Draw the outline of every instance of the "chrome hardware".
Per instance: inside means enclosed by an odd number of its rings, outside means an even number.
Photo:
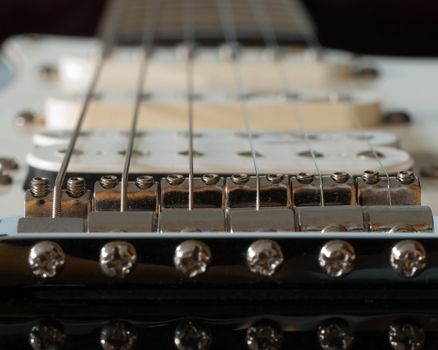
[[[420,350],[424,347],[425,343],[425,334],[424,329],[412,323],[396,323],[390,325],[388,331],[388,340],[390,345],[392,349],[397,350]]]
[[[9,171],[10,170],[14,170],[18,169],[18,164],[15,159],[11,158],[0,157],[0,169],[3,170]]]
[[[100,252],[99,260],[101,269],[107,276],[112,277],[116,277],[123,278],[130,274],[132,270],[135,266],[137,259],[137,254],[134,246],[128,242],[120,241],[114,241],[108,243],[103,246]]]
[[[376,171],[368,170],[364,172],[362,176],[362,180],[363,180],[365,184],[372,185],[378,183],[380,180],[380,176],[378,172]]]
[[[127,197],[127,211],[148,211],[157,212],[159,205],[159,198],[158,183],[147,185],[151,180],[145,176],[140,179],[137,178],[135,182],[128,182]],[[94,189],[93,208],[96,211],[120,211],[121,193],[121,183],[111,182],[111,185],[110,185],[101,181],[95,183]],[[112,180],[117,179],[116,177],[112,177]],[[139,187],[139,182],[141,183]]]
[[[258,212],[253,208],[238,208],[234,209],[228,209],[226,214],[227,230],[231,232],[252,232],[259,231],[261,232],[284,231],[288,232],[295,231],[295,223],[294,214],[291,209],[283,208],[261,208]]]
[[[131,350],[135,349],[137,344],[138,338],[137,330],[130,324],[122,321],[118,321],[111,324],[104,326],[101,331],[100,336],[100,343],[103,350]]]
[[[166,180],[170,185],[174,186],[179,185],[184,182],[185,178],[183,175],[177,174],[171,174],[173,175],[168,175],[166,178]]]
[[[392,205],[420,205],[421,201],[421,191],[419,179],[410,172],[406,171],[407,172],[401,172],[397,177],[391,176],[389,177],[391,202]],[[357,203],[362,206],[377,205],[389,205],[388,194],[388,178],[384,176],[365,175],[356,179],[357,185]]]
[[[78,198],[82,196],[86,191],[86,184],[84,178],[78,177],[72,177],[67,180],[67,193],[70,197],[74,198]]]
[[[99,182],[102,188],[107,189],[111,189],[117,186],[119,182],[117,176],[111,175],[105,175],[101,177]]]
[[[199,241],[193,240],[187,240],[182,243],[175,248],[174,259],[174,263],[175,267],[178,271],[191,278],[195,277],[206,272],[212,259],[212,254],[210,248],[204,243]]]
[[[174,344],[178,350],[207,350],[210,346],[212,341],[212,337],[210,329],[197,322],[193,321],[182,321],[177,327],[174,334]]]
[[[362,209],[358,206],[327,206],[323,207],[317,206],[319,207],[299,207],[295,208],[297,226],[300,231],[340,232],[353,231],[365,231]]]
[[[341,240],[333,240],[328,242],[322,247],[320,251],[318,260],[321,267],[330,277],[338,278],[346,275],[352,271],[354,267],[354,263],[356,259],[356,254],[354,249],[351,244],[345,241]]]
[[[11,184],[13,180],[11,175],[7,174],[0,166],[0,186],[10,185]]]
[[[221,232],[225,231],[225,222],[224,211],[220,209],[196,209],[192,210],[184,209],[166,209],[159,214],[159,231],[162,232],[208,232]]]
[[[275,241],[267,239],[262,239],[254,242],[249,246],[247,250],[246,257],[247,264],[251,272],[255,273],[260,275],[269,277],[274,275],[278,270],[284,260],[282,250],[279,244]]]
[[[37,117],[37,116],[34,112],[28,111],[22,111],[15,116],[15,125],[18,127],[24,127],[32,124],[36,121]]]
[[[425,249],[423,245],[417,241],[411,240],[404,240],[399,242],[393,247],[391,251],[390,262],[393,269],[403,276],[407,278],[413,277],[417,275],[426,268],[426,253]]]
[[[50,190],[50,186],[49,179],[42,177],[34,177],[31,181],[31,186],[30,193],[36,198],[41,198],[45,197],[49,194]]]
[[[156,216],[154,212],[148,211],[127,211],[123,212],[115,211],[102,211],[100,212],[90,212],[88,219],[88,231],[91,232],[156,232]]]
[[[392,206],[371,206],[363,208],[367,220],[366,225],[368,231],[385,232],[429,232],[433,230],[433,215],[431,209],[425,206],[416,206],[404,205],[398,206],[394,205]]]
[[[331,175],[331,176],[334,181],[338,183],[344,183],[348,181],[351,177],[351,175],[345,172],[336,172]]]
[[[290,189],[288,183],[288,177],[279,175],[268,175],[266,176],[260,176],[260,207],[290,207],[291,199]],[[226,208],[247,208],[256,207],[257,188],[255,176],[247,177],[245,181],[237,181],[233,177],[238,176],[234,174],[231,178],[227,178],[226,183]]]
[[[55,277],[64,265],[65,263],[66,257],[61,247],[57,243],[49,241],[43,241],[34,245],[31,249],[28,256],[28,264],[33,274],[38,277],[45,279]]]
[[[231,180],[234,184],[241,185],[245,184],[250,180],[250,176],[247,174],[234,174],[231,176]]]
[[[77,233],[86,232],[86,223],[85,219],[81,218],[59,217],[54,219],[50,217],[27,217],[18,219],[17,232],[20,233],[69,233],[67,232]]]
[[[135,182],[138,188],[141,189],[147,189],[154,185],[155,181],[153,177],[154,176],[147,175],[143,175],[137,177]]]
[[[325,322],[318,327],[317,331],[317,335],[318,341],[322,349],[329,350],[347,350],[351,348],[354,341],[354,337],[351,331],[346,323],[336,320]]]
[[[258,320],[251,325],[247,330],[246,335],[246,344],[250,350],[280,350],[283,342],[283,333],[280,327],[276,322],[269,320]]]
[[[353,177],[352,177],[347,174],[337,173],[337,175],[328,176],[326,175],[322,176],[322,183],[324,199],[325,206],[342,205],[352,205],[356,204],[356,189]],[[321,193],[319,176],[301,175],[291,177],[292,191],[292,203],[294,207],[311,206],[320,206],[321,202]]]
[[[33,350],[61,350],[65,344],[66,336],[64,329],[60,324],[53,322],[41,322],[34,326],[33,326],[29,334],[29,343]]]
[[[208,174],[200,178],[198,177],[194,178],[193,181],[194,208],[224,208],[225,198],[224,182],[222,177],[217,177],[213,174]],[[170,184],[168,178],[161,179],[161,209],[166,210],[172,208],[188,208],[189,204],[189,179],[183,177],[180,181]]]

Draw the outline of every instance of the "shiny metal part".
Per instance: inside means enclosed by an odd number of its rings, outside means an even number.
[[[290,207],[291,199],[290,189],[287,176],[277,175],[268,175],[266,176],[260,176],[260,208],[275,207]],[[226,208],[255,208],[257,199],[257,180],[255,176],[251,176],[246,179],[246,181],[236,181],[233,177],[226,179]]]
[[[241,185],[245,184],[250,180],[250,176],[247,174],[234,174],[231,176],[231,180],[234,184]]]
[[[90,212],[88,219],[88,231],[91,232],[156,232],[156,214],[150,211],[146,212],[140,211],[128,211],[124,212],[114,211],[102,211],[100,212]]]
[[[137,181],[128,183],[127,192],[127,211],[147,211],[158,212],[159,204],[159,196],[158,183],[155,182],[151,185],[146,186],[146,182],[150,184],[150,179],[145,178],[141,180],[143,185],[139,186]],[[94,183],[93,208],[96,211],[120,211],[121,183],[117,183],[109,187],[105,183],[102,187],[102,181]]]
[[[33,326],[29,334],[29,344],[33,350],[61,350],[64,346],[66,338],[65,330],[62,325],[56,322],[49,322],[39,322],[37,325]]]
[[[0,157],[0,170],[4,170],[8,171],[13,170],[17,170],[19,166],[16,160],[12,158]]]
[[[322,186],[325,206],[344,205],[354,205],[356,202],[356,189],[353,177],[340,172],[335,175],[326,175],[322,176]],[[321,206],[321,190],[319,176],[304,175],[297,174],[299,175],[291,177],[292,197],[292,203],[294,207],[313,206]]]
[[[227,209],[226,216],[227,230],[230,232],[269,232],[278,231],[291,232],[295,231],[295,220],[293,210],[286,208],[262,208],[258,211],[253,208],[237,208],[235,209]]]
[[[123,241],[114,241],[106,244],[101,248],[99,260],[101,269],[106,275],[110,277],[114,277],[123,278],[130,274],[132,270],[135,266],[137,261],[137,254],[135,248],[131,243]]]
[[[22,111],[15,116],[15,125],[20,128],[23,127],[33,124],[37,118],[36,114],[34,112],[28,111]]]
[[[299,231],[322,232],[352,232],[365,231],[362,208],[358,206],[326,206],[324,207],[316,206],[314,207],[299,207],[295,208],[296,220],[297,227]]]
[[[192,278],[197,276],[206,272],[211,262],[212,258],[212,253],[209,247],[204,243],[200,241],[194,240],[186,240],[176,247],[174,255],[174,264],[176,269],[180,272],[188,277]]]
[[[411,172],[405,171],[406,172],[401,172],[396,176],[389,176],[390,185],[391,205],[421,205],[421,189],[418,177],[415,177]],[[368,179],[364,176],[356,178],[357,186],[357,203],[362,206],[379,205],[388,205],[388,179],[386,176],[376,177],[372,175],[368,175]]]
[[[100,182],[101,187],[105,189],[111,189],[118,185],[119,181],[117,177],[118,176],[110,175],[105,175],[101,177],[99,182]]]
[[[179,174],[171,174],[166,177],[166,181],[171,185],[176,186],[174,185],[179,185],[184,182],[185,178],[183,175]]]
[[[176,327],[174,335],[174,344],[178,350],[207,350],[210,346],[212,341],[212,337],[210,329],[196,321],[189,320],[187,321],[183,321]]]
[[[246,335],[246,344],[250,350],[280,350],[282,346],[284,337],[282,331],[280,327],[277,323],[271,320],[263,319],[254,322],[247,330]]]
[[[327,350],[346,350],[351,349],[354,341],[354,337],[347,323],[343,321],[339,320],[331,320],[325,322],[318,326],[317,333],[317,337],[321,348]]]
[[[429,232],[433,231],[434,224],[432,211],[428,206],[394,205],[392,206],[369,206],[363,208],[366,222],[367,231],[376,232]]]
[[[201,208],[224,208],[225,202],[225,190],[223,178],[213,174],[208,174],[201,177],[197,177],[193,179],[193,191],[194,209]],[[163,210],[173,208],[189,208],[189,179],[183,177],[177,181],[170,183],[168,177],[161,180],[161,209]]]
[[[142,175],[137,177],[135,182],[138,188],[141,189],[147,189],[154,185],[155,181],[153,176],[147,175]]]
[[[28,257],[28,264],[33,274],[38,277],[45,279],[51,278],[55,277],[65,264],[66,257],[61,247],[57,243],[50,241],[41,241],[33,246],[30,250]]]
[[[426,338],[424,329],[417,325],[413,323],[409,322],[399,322],[390,325],[388,329],[388,340],[390,345],[392,349],[397,350],[420,350],[424,347]]]
[[[40,177],[35,177],[31,180],[30,189],[30,193],[36,198],[42,198],[47,196],[50,192],[50,183],[48,178]]]
[[[29,217],[21,218],[18,220],[17,231],[19,233],[70,233],[79,233],[86,232],[86,223],[85,219],[81,218],[60,217],[53,219],[50,217]]]
[[[106,325],[102,329],[100,335],[100,343],[103,350],[132,350],[136,348],[137,343],[138,339],[138,335],[137,331],[134,326],[129,323],[122,321],[116,321],[116,322]]]
[[[362,176],[362,180],[363,180],[365,184],[372,185],[378,183],[380,180],[380,176],[379,172],[370,170],[368,170],[364,172]]]
[[[257,274],[262,276],[269,277],[273,276],[278,270],[282,264],[284,260],[283,252],[280,246],[276,241],[267,239],[262,239],[254,242],[248,247],[246,255],[247,266],[249,267],[250,271]]]
[[[219,209],[196,209],[192,210],[184,209],[166,209],[159,214],[159,232],[221,232],[225,231],[225,218],[223,210]]]
[[[86,191],[86,186],[85,179],[81,177],[72,177],[67,180],[67,193],[70,197],[75,198],[81,197]]]
[[[0,186],[3,186],[12,184],[13,180],[11,175],[4,172],[0,167]]]
[[[393,269],[406,278],[411,278],[417,275],[426,268],[427,258],[426,251],[424,247],[420,242],[413,240],[404,240],[399,242],[393,247],[391,251],[390,262]]]
[[[321,267],[325,272],[325,273],[331,277],[337,278],[342,277],[348,274],[352,271],[354,267],[354,263],[356,259],[356,254],[354,249],[352,245],[346,241],[340,240],[331,240],[324,245],[321,249],[319,255],[318,260]]]

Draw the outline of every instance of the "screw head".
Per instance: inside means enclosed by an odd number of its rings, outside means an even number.
[[[136,186],[140,189],[145,189],[149,188],[153,185],[155,181],[153,176],[147,175],[141,175],[143,176],[138,176],[136,179]]]
[[[379,182],[380,178],[379,172],[371,170],[368,170],[364,172],[362,176],[363,181],[367,184],[376,184]]]
[[[246,257],[247,264],[251,272],[258,274],[262,276],[273,276],[278,270],[284,260],[283,253],[281,248],[279,244],[275,241],[267,239],[259,240],[252,243],[247,250]]]
[[[100,334],[100,343],[103,350],[131,350],[135,348],[137,343],[138,337],[137,330],[129,323],[121,321],[117,321],[103,327]]]
[[[347,182],[350,178],[350,175],[346,172],[340,171],[341,172],[336,172],[332,174],[331,178],[332,178],[334,182],[339,183],[343,183]]]
[[[172,175],[168,175],[166,179],[169,184],[174,186],[179,185],[184,182],[185,178],[183,175],[179,174],[170,174]]]
[[[33,274],[38,277],[46,279],[55,277],[56,275],[61,269],[64,266],[66,257],[61,247],[57,243],[50,241],[41,241],[33,246],[30,251],[28,257],[28,264]]]
[[[175,346],[179,350],[207,350],[210,346],[212,338],[210,329],[197,322],[189,320],[190,321],[184,321],[179,324],[175,330],[174,339]]]
[[[12,177],[8,174],[7,174],[0,170],[0,186],[9,185],[12,183]]]
[[[313,182],[314,178],[314,176],[310,174],[306,173],[301,173],[297,174],[297,181],[302,184],[309,184]]]
[[[75,198],[79,198],[79,197],[83,196],[86,191],[86,186],[85,179],[81,177],[70,177],[67,181],[67,192],[70,197]]]
[[[351,244],[345,241],[341,240],[333,240],[328,242],[322,247],[320,251],[318,260],[321,267],[326,273],[328,275],[332,277],[338,278],[346,275],[352,271],[354,267],[354,263],[356,258],[355,250]]]
[[[331,350],[347,350],[351,348],[354,341],[354,337],[351,331],[348,326],[345,322],[335,321],[328,321],[320,325],[317,330],[317,335],[318,341],[322,349]]]
[[[100,178],[100,185],[105,189],[110,189],[115,188],[118,184],[119,181],[118,180],[117,176],[113,175],[105,175]]]
[[[401,171],[397,174],[397,178],[399,182],[406,185],[411,184],[415,181],[415,174],[411,171]]]
[[[100,266],[102,270],[107,276],[112,277],[117,277],[122,278],[130,274],[135,265],[137,261],[137,254],[134,246],[128,242],[122,241],[114,241],[106,244],[101,248],[99,262],[100,260]]]
[[[23,111],[16,115],[15,120],[15,125],[18,127],[23,127],[31,124],[35,122],[36,118],[36,114],[30,111]]]
[[[403,276],[407,278],[411,278],[418,274],[425,269],[426,265],[426,253],[425,249],[423,245],[417,241],[411,240],[404,240],[399,242],[392,248],[391,252],[390,261],[392,268]]]
[[[242,185],[248,182],[250,178],[251,177],[247,174],[233,174],[231,177],[232,182],[239,185]]]
[[[12,158],[1,157],[0,160],[0,169],[3,170],[14,170],[18,169],[18,163]]]
[[[284,176],[283,174],[270,174],[266,176],[266,177],[268,181],[274,184],[278,184],[279,183],[283,180]]]
[[[403,111],[393,111],[391,112],[385,113],[382,118],[382,122],[386,124],[407,124],[411,122],[411,118],[409,114],[407,112]]]
[[[425,343],[425,334],[424,329],[412,323],[394,323],[389,326],[388,331],[388,337],[389,343],[392,349],[397,350],[419,350],[423,348]]]
[[[33,350],[60,350],[63,346],[66,339],[66,335],[64,329],[60,324],[53,322],[41,322],[34,326],[33,326],[29,334],[29,343]]]
[[[213,185],[217,184],[220,178],[221,177],[217,174],[204,174],[202,177],[202,181],[207,185]]]
[[[212,258],[212,254],[210,249],[205,243],[195,240],[186,240],[176,247],[174,255],[174,264],[177,270],[187,276],[191,278],[206,272],[211,262]]]
[[[48,178],[42,177],[35,177],[31,179],[30,188],[31,186],[30,191],[34,197],[38,198],[42,198],[48,195],[50,191],[50,183]]]
[[[283,333],[279,325],[275,322],[271,320],[258,320],[251,325],[247,330],[246,335],[246,341],[247,345],[250,350],[278,350],[281,348],[283,341]]]

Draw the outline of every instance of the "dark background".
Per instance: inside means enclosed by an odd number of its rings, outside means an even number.
[[[433,0],[304,0],[318,28],[320,39],[324,46],[344,49],[359,53],[385,54],[394,55],[438,56],[438,1]],[[19,33],[51,33],[71,35],[92,35],[95,31],[96,25],[106,0],[0,0],[0,42],[11,35]]]

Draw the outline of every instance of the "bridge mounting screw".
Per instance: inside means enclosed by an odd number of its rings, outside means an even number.
[[[377,184],[380,180],[380,176],[378,172],[376,171],[371,170],[367,170],[363,173],[362,177],[363,181],[367,184],[373,185],[371,184]]]
[[[277,184],[279,183],[283,180],[284,176],[283,174],[270,174],[266,176],[266,179],[273,184]]]
[[[140,189],[146,189],[150,187],[154,184],[155,181],[153,176],[147,175],[141,175],[136,178],[136,186]]]
[[[321,267],[330,277],[338,278],[346,275],[352,271],[354,267],[354,263],[356,258],[355,250],[351,244],[345,241],[341,240],[331,240],[324,245],[321,249],[319,255],[318,260]]]
[[[179,185],[184,182],[185,178],[183,175],[179,174],[171,174],[166,177],[167,182],[171,185],[174,186]]]
[[[174,344],[178,350],[207,350],[210,346],[212,339],[211,332],[209,328],[196,321],[188,320],[179,323],[175,330],[174,337]]]
[[[271,320],[267,319],[256,320],[247,330],[246,335],[246,341],[247,345],[250,350],[259,350],[263,349],[280,350],[283,342],[283,333],[279,325],[275,322]]]
[[[415,324],[408,322],[396,322],[398,323],[391,324],[388,329],[388,340],[390,345],[392,349],[396,350],[401,349],[406,349],[419,350],[423,348],[425,343],[425,334],[424,329]]]
[[[105,189],[111,189],[117,186],[119,182],[117,176],[113,175],[105,175],[100,178],[100,182],[101,186]]]
[[[419,273],[426,268],[426,253],[425,249],[423,245],[417,241],[411,240],[403,240],[394,245],[391,251],[390,261],[392,268],[403,276],[407,278],[413,277]]]
[[[74,198],[78,198],[82,196],[86,191],[86,183],[84,178],[80,177],[70,177],[67,181],[67,192],[70,197]]]
[[[117,349],[132,350],[136,347],[138,339],[138,335],[137,331],[134,326],[127,322],[121,321],[116,321],[103,327],[100,334],[100,343],[103,350],[112,350]]]
[[[101,268],[105,275],[112,277],[116,277],[123,278],[130,274],[133,268],[135,267],[137,259],[137,253],[134,246],[128,242],[122,241],[114,241],[106,244],[101,248],[99,260]]]
[[[300,173],[298,174],[297,175],[297,181],[302,184],[309,184],[313,182],[314,178],[314,176],[308,173]]]
[[[221,177],[217,174],[204,174],[202,177],[202,181],[207,185],[213,185],[217,184],[220,178]]]
[[[174,255],[174,264],[176,269],[185,275],[191,278],[206,272],[211,262],[212,258],[212,254],[210,249],[205,243],[195,240],[186,240],[176,247]]]
[[[239,185],[242,185],[248,182],[250,178],[248,174],[233,174],[231,177],[232,182]]]
[[[406,170],[408,171],[402,171],[398,172],[397,177],[398,181],[403,184],[407,185],[413,183],[415,180],[415,175],[412,171]]]
[[[41,241],[33,246],[30,251],[28,257],[28,264],[33,274],[38,277],[46,279],[55,277],[60,270],[64,266],[66,257],[61,247],[57,243],[50,241]]]
[[[350,175],[346,172],[340,171],[332,174],[331,178],[332,178],[334,182],[339,183],[343,183],[347,182],[350,178]]]
[[[279,244],[275,241],[267,239],[262,239],[254,242],[249,246],[247,250],[246,257],[247,264],[251,272],[258,274],[262,276],[273,276],[278,270],[284,260],[283,253],[281,248]]]
[[[29,334],[29,343],[32,349],[37,350],[51,349],[56,350],[61,349],[65,343],[66,337],[65,331],[62,325],[56,322],[40,322],[33,326]]]
[[[35,177],[31,180],[30,189],[30,190],[33,196],[37,198],[41,198],[46,196],[49,194],[50,190],[50,183],[48,178],[42,177]]]
[[[317,335],[318,341],[322,349],[336,349],[347,350],[351,348],[354,341],[354,337],[347,323],[336,320],[329,320],[319,325],[317,331]]]

